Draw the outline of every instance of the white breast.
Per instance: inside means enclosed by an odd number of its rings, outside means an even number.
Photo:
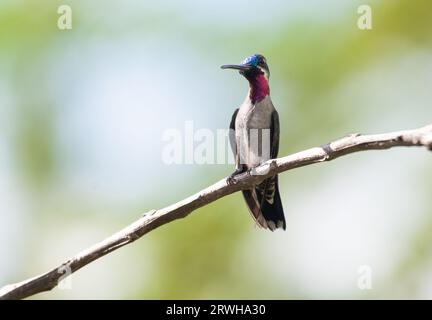
[[[240,152],[240,161],[248,167],[255,167],[270,159],[269,149],[270,143],[270,130],[272,113],[274,109],[273,105],[269,96],[267,97],[253,106],[247,98],[240,108],[237,116],[235,125],[236,129],[236,136],[237,148]],[[261,136],[263,140],[256,140],[258,136]],[[258,148],[262,151],[263,152],[259,152]]]

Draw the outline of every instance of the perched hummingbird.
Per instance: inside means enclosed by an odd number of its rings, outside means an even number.
[[[279,116],[273,105],[270,97],[269,80],[270,73],[265,57],[259,54],[255,54],[245,59],[240,65],[222,65],[221,69],[235,69],[249,81],[249,91],[242,105],[233,114],[230,125],[230,142],[235,158],[236,170],[228,179],[228,183],[232,182],[235,175],[251,170],[268,160],[277,157],[279,145]],[[267,179],[252,189],[243,191],[243,196],[252,215],[257,224],[272,231],[278,228],[286,229],[286,224],[278,186],[278,177],[276,175]],[[252,143],[253,137],[258,137],[257,143]],[[264,152],[266,145],[268,152]]]

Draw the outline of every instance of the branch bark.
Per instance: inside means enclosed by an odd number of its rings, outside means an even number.
[[[388,149],[399,146],[423,146],[432,151],[432,124],[421,128],[381,134],[369,135],[352,134],[327,144],[309,149],[277,159],[273,159],[256,168],[254,174],[246,173],[237,176],[233,184],[227,184],[225,178],[205,189],[183,200],[162,209],[150,211],[128,226],[104,240],[81,252],[46,273],[18,283],[7,285],[0,289],[0,299],[22,299],[44,291],[48,291],[57,286],[59,280],[63,279],[65,273],[70,274],[109,253],[135,241],[151,231],[174,220],[186,217],[193,211],[232,193],[249,188],[276,174],[311,164],[333,160],[341,156],[360,151]]]

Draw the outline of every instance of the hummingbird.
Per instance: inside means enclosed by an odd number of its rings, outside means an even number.
[[[280,130],[279,125],[279,116],[271,100],[269,84],[270,71],[264,56],[260,54],[255,54],[243,60],[241,64],[235,65],[222,65],[221,69],[236,69],[249,83],[249,89],[245,99],[241,106],[235,110],[231,119],[229,139],[235,160],[236,169],[228,178],[227,182],[232,183],[236,175],[245,172],[251,172],[256,167],[278,155]],[[251,214],[258,226],[273,231],[279,228],[286,229],[286,224],[278,186],[278,175],[266,179],[251,189],[241,191]]]

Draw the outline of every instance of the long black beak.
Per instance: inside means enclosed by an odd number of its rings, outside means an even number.
[[[250,70],[253,67],[249,65],[222,65],[221,68],[224,69],[232,69],[244,71]]]

